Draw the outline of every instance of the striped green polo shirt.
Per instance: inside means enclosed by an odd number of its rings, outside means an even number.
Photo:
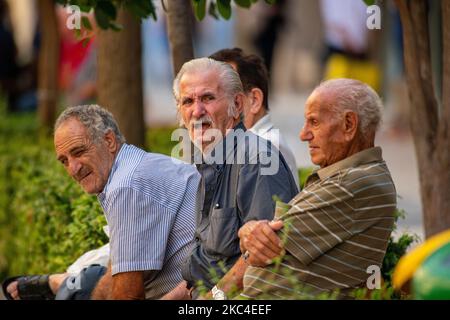
[[[264,268],[248,267],[244,277],[244,289],[240,297],[259,299],[288,299],[313,298],[325,293],[338,292],[338,298],[344,298],[356,288],[364,287],[369,276],[368,267],[374,265],[380,267],[382,263],[394,222],[394,211],[396,207],[396,190],[389,171],[382,157],[381,148],[375,147],[364,150],[338,162],[314,172],[308,177],[305,188],[289,202],[287,210],[277,210],[275,217],[284,221],[284,228],[278,233],[284,243],[286,254],[277,262]]]

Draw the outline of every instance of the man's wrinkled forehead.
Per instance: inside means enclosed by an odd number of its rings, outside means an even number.
[[[325,114],[331,112],[331,104],[332,102],[331,93],[326,92],[316,89],[311,94],[308,98],[305,104],[305,116],[312,114]]]
[[[54,136],[54,144],[56,153],[64,151],[71,146],[88,144],[90,141],[90,136],[85,126],[75,118],[70,118],[61,124],[56,130]]]
[[[194,72],[186,73],[181,77],[180,82],[180,97],[187,96],[202,95],[208,93],[219,94],[221,91],[221,83],[216,71],[204,71],[202,72]]]

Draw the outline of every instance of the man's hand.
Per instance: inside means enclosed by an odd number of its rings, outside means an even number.
[[[262,220],[260,221],[250,221],[241,227],[238,234],[240,238],[240,246],[242,252],[248,251],[247,263],[253,266],[258,266],[263,267],[271,263],[273,259],[279,256],[283,253],[283,249],[281,241],[276,232],[283,227],[283,221],[272,221]]]
[[[191,300],[190,291],[187,287],[187,283],[186,281],[182,281],[178,286],[173,289],[161,298],[161,300]]]

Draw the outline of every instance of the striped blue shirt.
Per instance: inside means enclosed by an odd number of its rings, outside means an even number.
[[[194,167],[175,159],[159,154],[148,153],[134,146],[125,144],[121,148],[114,162],[104,190],[97,196],[104,211],[110,230],[111,261],[112,275],[124,272],[139,271],[144,271],[146,299],[157,299],[174,288],[182,280],[181,271],[181,264],[187,253],[193,240],[195,225],[196,197],[200,180],[200,175]]]

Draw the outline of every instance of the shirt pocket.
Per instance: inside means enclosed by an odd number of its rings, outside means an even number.
[[[240,223],[236,208],[221,208],[219,209],[213,209],[210,218],[210,227],[208,231],[205,246],[206,251],[219,258],[224,257],[231,257],[240,253],[239,244],[238,231]]]

